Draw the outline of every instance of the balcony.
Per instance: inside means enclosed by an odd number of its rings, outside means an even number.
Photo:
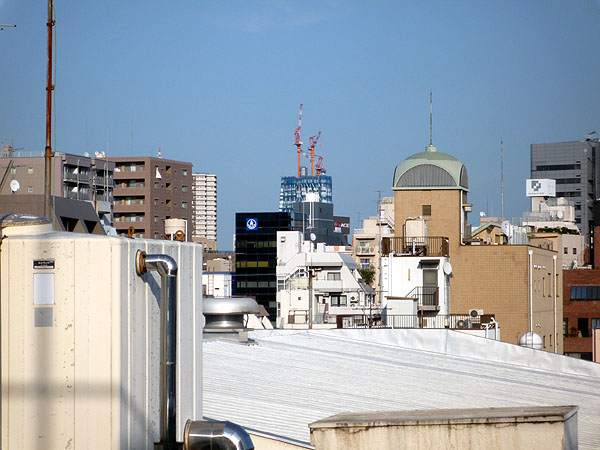
[[[439,304],[439,288],[436,286],[418,286],[413,289],[406,297],[410,297],[415,298],[418,302],[418,306],[419,310],[426,311],[437,311],[440,309]]]
[[[376,245],[374,241],[367,242],[363,242],[358,243],[360,244],[356,246],[356,254],[359,255],[375,255],[376,251]]]
[[[399,236],[395,237],[386,237],[382,238],[382,254],[387,255],[392,254],[398,256],[426,256],[449,257],[449,240],[447,237],[435,236]]]

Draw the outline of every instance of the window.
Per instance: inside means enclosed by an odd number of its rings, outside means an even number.
[[[181,188],[181,192],[185,192],[184,193],[188,191],[188,190],[187,186],[183,185]]]
[[[158,232],[154,232],[154,239],[158,239],[159,238],[159,234]]]
[[[600,329],[600,318],[592,318],[591,321],[591,328],[592,330],[596,329]]]
[[[577,321],[578,328],[580,335],[580,336],[585,338],[590,336],[589,327],[589,322],[588,318],[578,318]]]
[[[154,199],[154,206],[158,206],[159,202],[158,203],[158,199]]]
[[[34,172],[33,167],[28,167],[28,174],[33,174]]]
[[[159,220],[158,216],[154,216],[154,222],[157,223],[158,223],[158,218]]]
[[[11,169],[11,174],[14,175],[16,174],[16,168],[14,167],[12,168]]]
[[[337,280],[341,280],[341,273],[339,272],[328,272],[327,275],[327,280],[331,280],[332,281]]]
[[[564,247],[564,254],[568,254],[568,247]]]
[[[570,299],[572,300],[600,300],[600,286],[571,286]]]
[[[577,253],[577,248],[573,248],[573,254],[576,255]]]
[[[431,205],[422,205],[422,215],[425,216],[431,216]]]
[[[360,258],[360,264],[362,269],[369,269],[371,265],[371,262],[369,258]]]
[[[183,209],[187,209],[188,207],[188,203],[186,202],[182,202],[181,206],[182,206]]]
[[[563,336],[566,337],[568,336],[568,318],[563,318]]]
[[[33,186],[28,186],[28,192],[31,193],[34,191]]]
[[[187,176],[188,172],[187,169],[182,169],[182,176]]]
[[[331,299],[330,302],[331,306],[346,306],[347,304],[347,297],[344,295],[331,295]]]
[[[154,189],[158,189],[159,185],[159,182],[155,182],[154,185]]]

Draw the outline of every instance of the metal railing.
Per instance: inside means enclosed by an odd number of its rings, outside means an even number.
[[[367,315],[349,317],[345,317],[343,323],[343,328],[360,328],[391,329],[416,328],[439,329],[481,329],[481,323],[474,320],[468,315],[461,315],[457,314],[429,316],[415,315],[384,315],[372,317]]]
[[[411,292],[406,295],[406,297],[411,297],[417,299],[419,306],[432,306],[436,307],[439,306],[439,288],[436,286],[416,286]]]
[[[404,256],[428,256],[449,257],[449,238],[440,236],[398,236],[394,237],[382,237],[382,254],[387,255],[392,254]]]

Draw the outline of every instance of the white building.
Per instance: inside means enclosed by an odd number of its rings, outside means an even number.
[[[213,174],[199,173],[193,174],[192,195],[192,238],[204,238],[217,241],[217,176]]]
[[[456,328],[458,324],[444,323],[449,318],[450,306],[450,281],[452,270],[449,259],[449,245],[447,237],[428,237],[426,223],[422,218],[410,218],[405,225],[405,235],[401,237],[388,237],[384,238],[382,265],[382,325],[396,328],[421,327]]]
[[[304,242],[301,233],[296,231],[277,232],[277,326],[281,328],[306,328],[310,326],[324,328],[343,326],[344,320],[356,321],[357,317],[364,318],[369,317],[373,312],[373,289],[362,282],[358,271],[359,267],[349,254],[326,251],[325,244],[319,244],[314,248],[312,242]]]
[[[203,271],[202,278],[203,296],[219,298],[232,296],[232,272],[211,272]]]

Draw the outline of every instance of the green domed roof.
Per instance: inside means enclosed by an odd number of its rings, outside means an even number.
[[[445,153],[440,152],[432,145],[427,147],[425,152],[412,155],[396,166],[392,189],[397,190],[434,189],[459,189],[468,191],[468,178],[466,166],[455,158]]]

